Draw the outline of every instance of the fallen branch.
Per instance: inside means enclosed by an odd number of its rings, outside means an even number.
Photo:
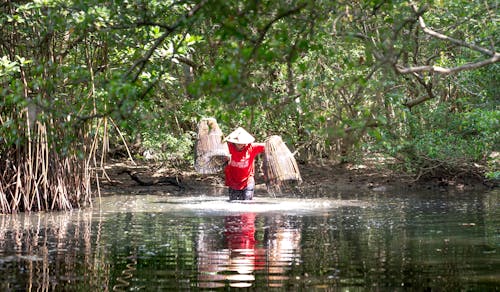
[[[161,177],[151,181],[146,181],[142,179],[138,176],[137,172],[129,170],[130,169],[126,169],[121,172],[122,173],[127,173],[131,178],[133,180],[142,186],[152,186],[158,184],[166,184],[176,186],[180,188],[178,189],[184,189],[184,186],[180,183],[178,178],[176,177]]]

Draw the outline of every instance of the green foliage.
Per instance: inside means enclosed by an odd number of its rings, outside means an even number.
[[[392,141],[386,137],[384,143],[386,150],[394,156],[405,161],[407,166],[406,171],[420,173],[420,175],[456,175],[476,169],[477,165],[487,166],[481,172],[485,174],[498,172],[498,166],[488,162],[492,154],[496,151],[500,141],[500,111],[494,110],[474,109],[470,111],[456,113],[451,111],[448,104],[442,104],[433,109],[424,106],[415,113],[411,113],[407,123],[409,131],[403,140],[399,135]]]
[[[129,143],[142,136],[141,150],[151,149],[161,159],[172,161],[192,159],[193,132],[201,117],[216,117],[226,134],[237,126],[244,126],[261,140],[272,134],[280,134],[291,148],[300,148],[297,158],[326,157],[339,160],[358,159],[368,149],[401,158],[415,173],[437,161],[447,163],[447,170],[478,164],[487,165],[486,173],[496,174],[495,164],[487,159],[498,145],[498,64],[445,77],[429,73],[402,75],[395,73],[395,66],[433,65],[451,67],[476,61],[484,57],[478,51],[422,33],[409,2],[387,1],[210,1],[206,2],[146,1],[87,1],[48,0],[5,4],[0,18],[0,27],[1,137],[4,146],[25,141],[27,121],[20,113],[29,105],[39,107],[38,122],[52,122],[50,146],[61,153],[84,153],[88,150],[81,138],[111,134],[111,145],[122,143],[111,123],[103,123],[102,118],[111,118]],[[497,15],[494,1],[426,1],[426,10],[423,16],[428,26],[453,38],[498,51]],[[430,100],[410,108],[404,104],[432,94]]]
[[[146,131],[142,133],[143,142],[142,145],[144,150],[143,154],[147,152],[154,159],[158,161],[163,161],[171,163],[175,165],[192,165],[194,161],[192,156],[194,141],[194,133],[186,133],[179,136],[175,136],[169,133],[165,133],[156,131]]]

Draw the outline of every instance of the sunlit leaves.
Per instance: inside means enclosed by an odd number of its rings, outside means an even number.
[[[20,72],[20,67],[19,69],[20,63],[19,61],[23,61],[25,59],[21,57],[17,57],[21,60],[17,61],[13,61],[9,60],[8,56],[2,56],[0,59],[0,77],[1,77]]]

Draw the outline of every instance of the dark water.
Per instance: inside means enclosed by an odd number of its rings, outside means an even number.
[[[171,197],[147,195],[119,195],[96,200],[93,212],[82,210],[60,213],[0,215],[0,291],[151,291],[216,289],[233,290],[237,287],[248,287],[252,290],[315,291],[347,290],[352,291],[500,291],[500,195],[498,191],[478,194],[446,194],[442,193],[412,194],[366,194],[350,200],[336,199],[258,198],[253,203],[230,203],[223,197],[198,196],[186,197]]]

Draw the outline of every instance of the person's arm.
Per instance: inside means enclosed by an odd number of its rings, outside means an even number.
[[[252,143],[252,148],[253,146],[254,150],[256,153],[257,154],[261,153],[265,151],[265,143]]]

